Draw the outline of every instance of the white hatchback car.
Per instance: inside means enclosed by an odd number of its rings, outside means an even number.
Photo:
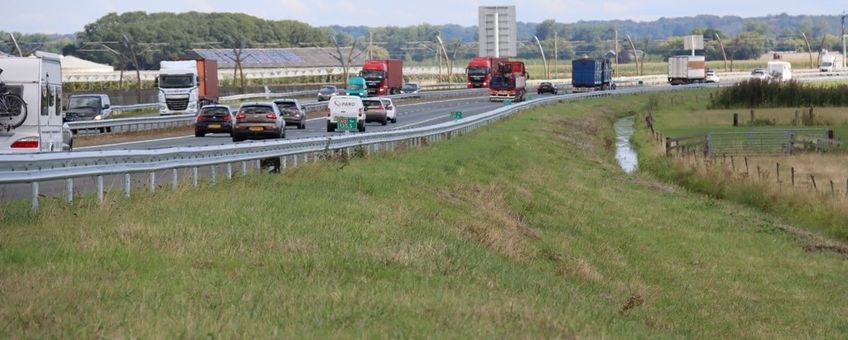
[[[720,78],[715,70],[709,70],[706,72],[706,76],[705,81],[708,83],[716,83],[720,82]]]

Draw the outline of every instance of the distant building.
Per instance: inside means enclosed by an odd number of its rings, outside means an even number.
[[[479,47],[479,56],[488,56],[515,57],[518,52],[517,33],[516,6],[481,6],[479,9],[479,23],[478,27]]]
[[[337,54],[337,48],[309,47],[307,48],[269,48],[243,49],[241,55],[242,67],[246,69],[287,69],[329,67],[340,67],[339,61],[332,56]],[[236,57],[233,49],[193,49],[188,57],[199,57],[217,60],[219,69],[236,69]],[[354,52],[355,57],[350,66],[362,66],[367,54]],[[345,59],[350,48],[342,48]]]
[[[68,55],[61,58],[61,66],[63,74],[86,74],[107,73],[114,72],[114,67],[109,65],[96,63],[73,56]]]

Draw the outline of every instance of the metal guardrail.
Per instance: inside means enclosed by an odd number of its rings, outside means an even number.
[[[72,132],[87,131],[103,133],[121,133],[187,126],[192,125],[196,119],[194,114],[148,117],[120,118],[113,119],[69,122],[67,123]],[[484,92],[486,89],[463,89],[461,90],[433,91],[414,94],[403,94],[387,96],[395,100],[424,99],[445,98],[466,96]],[[284,98],[298,92],[291,92],[287,93],[276,93],[250,94],[258,98]],[[324,110],[327,105],[326,101],[314,103],[304,104],[307,112]]]
[[[391,151],[399,147],[417,147],[461,135],[521,111],[551,103],[601,97],[698,88],[705,86],[680,86],[676,87],[650,87],[546,97],[509,105],[481,114],[431,126],[380,132],[335,136],[199,147],[180,147],[152,150],[130,150],[19,154],[4,155],[0,163],[0,184],[29,183],[31,187],[32,209],[37,211],[39,204],[39,182],[54,180],[66,180],[67,201],[72,202],[74,198],[74,179],[94,177],[98,203],[104,203],[104,176],[123,176],[124,195],[129,197],[132,189],[131,173],[149,173],[149,190],[156,190],[156,172],[171,170],[173,184],[178,185],[179,169],[192,169],[192,183],[196,186],[198,182],[198,167],[209,166],[211,182],[215,184],[217,167],[224,165],[228,179],[233,177],[233,165],[240,165],[243,173],[247,173],[248,165],[260,167],[263,160],[271,160],[285,168],[290,159],[296,164],[301,155],[307,162],[310,154],[314,160],[321,155],[344,153],[350,155],[353,150],[359,148],[368,153],[384,150]]]

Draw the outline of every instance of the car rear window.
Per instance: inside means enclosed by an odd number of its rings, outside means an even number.
[[[240,109],[240,111],[245,113],[246,114],[265,114],[272,113],[274,112],[272,108],[268,106],[260,105],[254,105],[250,106],[245,106]]]
[[[204,108],[202,111],[202,115],[207,116],[221,115],[225,115],[229,113],[229,109],[224,107],[215,107],[211,108]]]
[[[382,106],[382,103],[380,101],[364,100],[363,103],[364,106],[369,108],[378,107]]]
[[[284,109],[290,109],[295,108],[297,107],[296,103],[292,102],[279,102],[275,103],[279,109],[283,110]]]

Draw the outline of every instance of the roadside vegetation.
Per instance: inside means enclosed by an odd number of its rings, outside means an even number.
[[[645,97],[633,96],[560,104],[532,110],[465,136],[414,150],[361,158],[320,161],[275,174],[257,174],[196,189],[184,185],[175,192],[165,188],[123,199],[121,193],[109,193],[103,208],[87,197],[67,208],[59,199],[45,202],[37,215],[30,214],[26,202],[0,205],[0,337],[170,338],[181,337],[255,338],[260,337],[421,337],[452,338],[589,337],[752,338],[845,337],[848,308],[846,257],[823,246],[833,244],[821,237],[789,233],[790,228],[778,218],[741,205],[718,200],[658,181],[643,172],[627,176],[613,162],[611,120],[644,104]]]
[[[719,97],[713,91],[694,91],[683,93],[653,96],[654,109],[653,116],[655,130],[664,137],[674,137],[703,135],[709,132],[734,132],[812,128],[831,129],[842,144],[840,149],[825,153],[799,152],[792,155],[751,154],[735,155],[714,154],[706,158],[700,153],[691,153],[681,156],[674,152],[666,157],[665,142],[656,140],[644,123],[646,110],[640,111],[638,129],[634,139],[639,148],[640,168],[661,178],[684,186],[694,191],[704,193],[716,198],[732,200],[762,209],[806,229],[822,233],[842,241],[848,241],[848,165],[845,142],[848,137],[848,118],[844,114],[844,108],[836,107],[815,108],[813,118],[806,118],[809,112],[802,108],[782,108],[754,109],[754,121],[750,119],[750,109],[708,109],[710,102],[709,97]],[[733,113],[740,113],[740,126],[732,127]],[[795,120],[795,110],[799,111],[799,121]]]

